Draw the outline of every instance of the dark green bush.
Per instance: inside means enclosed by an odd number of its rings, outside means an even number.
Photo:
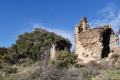
[[[21,58],[20,55],[16,54],[17,53],[13,53],[11,54],[6,54],[2,57],[1,61],[5,63],[14,64],[15,63]]]
[[[7,50],[8,49],[4,47],[0,47],[0,55],[3,55],[8,54]]]
[[[11,63],[10,56],[7,54],[6,54],[2,57],[1,62],[10,63]]]
[[[76,63],[77,61],[77,55],[73,54],[75,53],[71,53],[66,49],[62,51],[56,53],[56,59],[51,61],[52,64],[57,66],[57,67],[62,69],[67,68]]]
[[[11,49],[13,54],[14,53],[18,53],[17,49],[17,45],[16,44],[12,44]]]

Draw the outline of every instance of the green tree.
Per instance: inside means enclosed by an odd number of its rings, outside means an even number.
[[[16,45],[15,43],[12,47],[12,51],[13,51],[21,55],[25,55],[34,59],[35,60],[37,60],[37,54],[40,53],[41,50],[45,50],[43,49],[46,48],[46,46],[49,46],[53,43],[57,44],[56,49],[60,51],[65,49],[66,47],[69,51],[71,47],[71,44],[69,40],[60,36],[61,35],[58,35],[52,32],[49,32],[43,29],[36,28],[34,31],[30,32],[31,33],[26,32],[23,34],[18,36],[18,40],[16,40]]]

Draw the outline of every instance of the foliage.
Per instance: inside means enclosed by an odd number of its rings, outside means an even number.
[[[24,56],[14,53],[10,53],[12,54],[6,54],[3,56],[2,57],[1,61],[4,63],[14,64],[15,63],[21,58],[24,58]]]
[[[60,36],[55,34],[56,33],[45,31],[47,30],[37,28],[33,31],[29,33],[27,32],[26,32],[23,34],[18,36],[18,40],[16,40],[16,44],[13,44],[11,47],[12,51],[15,53],[19,54],[24,55],[31,58],[32,59],[37,60],[38,58],[37,54],[39,53],[40,55],[42,52],[42,50],[44,50],[46,46],[49,46],[53,43],[57,44],[59,46],[56,46],[56,49],[61,50],[66,49],[64,48],[70,49],[71,45],[70,41],[69,40],[64,38]]]
[[[56,53],[56,59],[52,61],[51,61],[54,66],[54,63],[57,67],[62,69],[63,68],[67,68],[72,65],[76,63],[77,61],[77,55],[73,54],[75,53],[71,53],[66,49],[62,51]]]
[[[10,54],[6,54],[2,57],[1,61],[5,63],[8,63],[13,64],[14,62],[14,61],[11,56]]]
[[[0,55],[8,54],[7,49],[8,48],[2,47],[0,47]]]
[[[18,53],[17,49],[17,45],[16,44],[12,44],[11,49],[13,54],[14,53]]]
[[[96,77],[95,76],[94,80],[99,80],[96,78],[100,78],[100,80],[119,80],[120,78],[120,70],[102,70],[98,71],[101,73]]]
[[[23,73],[17,77],[13,79],[17,80],[15,79],[20,80],[29,80],[27,79],[32,80],[41,80],[39,79],[44,80],[91,80],[91,78],[96,76],[97,74],[98,76],[99,70],[96,68],[90,68],[92,69],[86,68],[80,68],[82,69],[74,67],[64,70],[61,70],[55,67],[48,64],[46,63],[48,62],[43,61],[39,61],[35,63],[34,66],[32,64],[32,68],[34,67],[35,68],[38,67],[36,66],[40,67],[35,70],[36,69],[32,69],[33,71],[30,72],[30,71],[23,71]],[[97,78],[96,80],[98,80]],[[31,67],[30,69],[31,70]]]

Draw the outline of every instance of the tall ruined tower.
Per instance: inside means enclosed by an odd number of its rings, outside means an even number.
[[[85,17],[81,19],[78,25],[75,26],[75,49],[78,49],[77,48],[77,44],[79,41],[78,37],[79,37],[80,32],[87,31],[90,29],[88,22],[86,17]],[[75,51],[76,54],[76,50]]]
[[[79,52],[84,52],[84,48],[79,44],[81,44],[79,40],[79,35],[81,32],[88,31],[90,28],[86,17],[85,17],[81,19],[78,25],[75,26],[75,54],[79,55],[81,53]],[[79,57],[79,56],[78,55],[78,57]]]
[[[106,57],[110,57],[110,55],[117,53],[120,51],[120,49],[118,45],[119,44],[119,40],[118,36],[115,35],[111,26],[109,25],[104,25],[91,29],[90,28],[86,17],[85,17],[83,18],[82,18],[78,25],[75,26],[75,54],[79,55],[78,56],[78,61],[79,63],[83,62],[81,63],[86,63],[93,60],[98,61]]]
[[[90,29],[88,22],[86,17],[82,18],[77,26],[76,26],[78,30],[78,33],[82,32],[80,31],[85,31]]]

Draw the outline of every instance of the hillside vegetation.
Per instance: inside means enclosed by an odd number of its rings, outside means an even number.
[[[36,28],[34,31],[30,32],[26,32],[23,34],[18,36],[18,39],[17,39],[15,44],[12,44],[12,46],[10,48],[0,47],[0,63],[1,61],[0,70],[0,80],[120,80],[120,56],[118,55],[114,55],[110,61],[104,61],[100,63],[99,64],[94,61],[89,62],[88,64],[82,65],[77,64],[77,55],[74,54],[74,52],[70,52],[71,44],[69,40],[58,35],[52,32],[49,32],[43,29]],[[51,44],[54,44],[52,43],[56,44],[56,51],[57,49],[56,58],[53,60],[51,60],[48,55],[44,55],[44,51],[46,51],[46,49],[50,48]],[[117,66],[115,66],[116,64],[114,63],[117,63]]]
[[[18,59],[23,58],[24,58],[28,57],[34,61],[36,61],[40,59],[41,59],[41,57],[46,49],[49,48],[50,48],[51,44],[57,44],[56,49],[56,50],[60,51],[65,49],[65,48],[69,50],[70,50],[71,46],[71,44],[69,40],[60,36],[61,35],[58,35],[53,32],[49,32],[43,29],[36,28],[35,30],[29,33],[30,32],[25,32],[24,34],[20,35],[18,35],[18,39],[16,40],[16,44],[14,44],[9,48],[8,49],[3,47],[3,49],[1,46],[0,51],[0,55],[2,56],[2,60],[6,62],[13,63],[15,63]]]

